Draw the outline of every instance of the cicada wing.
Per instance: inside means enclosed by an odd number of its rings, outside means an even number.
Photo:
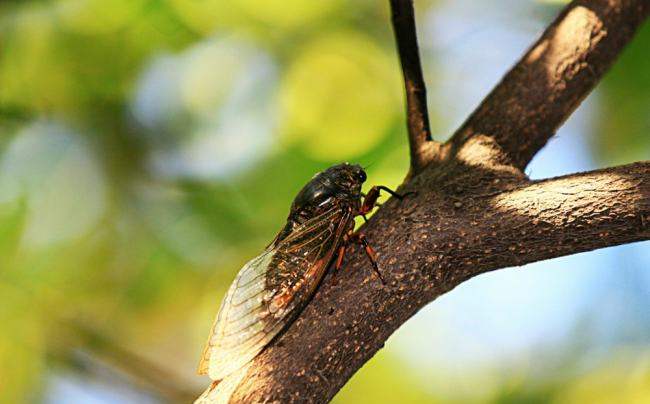
[[[334,207],[304,223],[277,244],[277,251],[274,261],[278,265],[270,265],[267,277],[267,287],[277,292],[269,303],[269,311],[277,317],[290,313],[303,305],[312,295],[320,281],[340,242],[345,231],[353,222],[351,212]]]
[[[267,249],[263,253],[246,263],[237,275],[223,300],[199,365],[199,373],[204,374],[208,373],[212,379],[219,380],[238,369],[249,361],[272,339],[275,334],[264,331],[266,321],[268,317],[268,305],[265,299],[270,292],[265,289],[266,281],[266,273],[274,255],[274,249]]]
[[[340,238],[351,222],[351,213],[332,209],[302,224],[287,237],[275,243],[261,254],[250,261],[240,270],[223,300],[199,366],[199,374],[208,373],[213,380],[220,380],[243,366],[257,355],[290,321],[299,311],[313,293],[333,255]]]

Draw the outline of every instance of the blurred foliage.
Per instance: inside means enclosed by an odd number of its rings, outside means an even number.
[[[281,102],[287,127],[282,131],[288,139],[303,138],[307,152],[316,158],[342,160],[356,156],[379,143],[390,127],[399,104],[399,77],[384,53],[374,45],[372,40],[350,31],[342,31],[329,34],[306,45],[306,50],[297,52],[296,59],[289,68],[282,87]],[[361,121],[360,116],[370,118]]]
[[[408,166],[399,70],[388,22],[388,2],[332,0],[60,0],[0,2],[0,323],[0,403],[40,402],[47,393],[49,377],[78,352],[102,356],[65,324],[84,327],[178,375],[199,390],[206,382],[193,371],[223,293],[239,266],[269,242],[283,223],[294,194],[315,172],[344,159],[367,165],[370,182],[398,186]],[[598,136],[596,143],[608,160],[648,158],[649,26],[604,83],[601,131],[615,136]],[[335,402],[430,402],[449,401],[428,391],[398,357],[380,354],[337,397]],[[605,376],[595,373],[577,381],[559,396],[573,403],[589,397],[591,386]],[[638,377],[619,390],[630,397],[647,397],[647,367],[638,366]],[[422,14],[438,5],[429,1],[417,4]]]
[[[590,373],[568,385],[565,389],[558,394],[553,402],[558,403],[576,404],[581,403],[608,404],[622,403],[635,404],[647,403],[650,393],[650,358],[647,354],[639,356],[636,351],[621,349],[606,364],[594,372]]]
[[[333,401],[334,404],[341,403],[397,403],[412,404],[425,402],[430,403],[442,402],[437,400],[433,394],[423,391],[398,359],[393,358],[384,351],[380,351],[373,360],[365,364],[350,382],[346,384]]]
[[[632,161],[650,160],[650,58],[648,54],[650,50],[650,25],[645,24],[639,31],[635,39],[626,49],[603,81],[602,86],[602,98],[600,119],[594,144],[598,155],[602,161],[612,164],[622,164]]]

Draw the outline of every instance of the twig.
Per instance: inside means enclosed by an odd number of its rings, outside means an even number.
[[[413,5],[413,0],[390,0],[392,23],[403,75],[406,97],[407,124],[411,163],[411,170],[415,173],[420,172],[429,162],[433,143],[430,129],[427,105],[426,89],[423,76],[419,54]]]

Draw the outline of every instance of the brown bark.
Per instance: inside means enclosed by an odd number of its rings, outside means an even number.
[[[348,379],[383,346],[389,335],[426,304],[473,276],[489,271],[610,246],[650,239],[650,161],[539,181],[530,181],[521,171],[594,86],[650,12],[649,0],[590,0],[570,3],[534,46],[504,78],[445,146],[434,149],[427,162],[415,164],[424,170],[409,177],[400,190],[418,192],[402,201],[389,200],[362,229],[378,253],[379,266],[389,286],[382,286],[359,249],[349,256],[335,282],[327,275],[313,299],[296,321],[235,378],[223,382],[232,386],[231,402],[325,402],[332,398]],[[208,390],[203,402],[217,402],[218,398]]]

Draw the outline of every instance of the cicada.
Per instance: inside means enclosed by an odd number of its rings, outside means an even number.
[[[353,241],[363,245],[375,271],[383,284],[374,253],[361,233],[354,233],[354,216],[368,214],[375,205],[381,189],[401,199],[400,195],[383,186],[374,187],[365,195],[360,191],[367,175],[361,166],[343,163],[331,167],[315,175],[299,192],[292,203],[286,224],[262,253],[245,264],[235,278],[222,302],[199,365],[199,374],[208,374],[214,380],[220,380],[244,366],[262,351],[301,311],[314,293],[331,263],[335,262],[336,270],[341,266],[346,247]]]

